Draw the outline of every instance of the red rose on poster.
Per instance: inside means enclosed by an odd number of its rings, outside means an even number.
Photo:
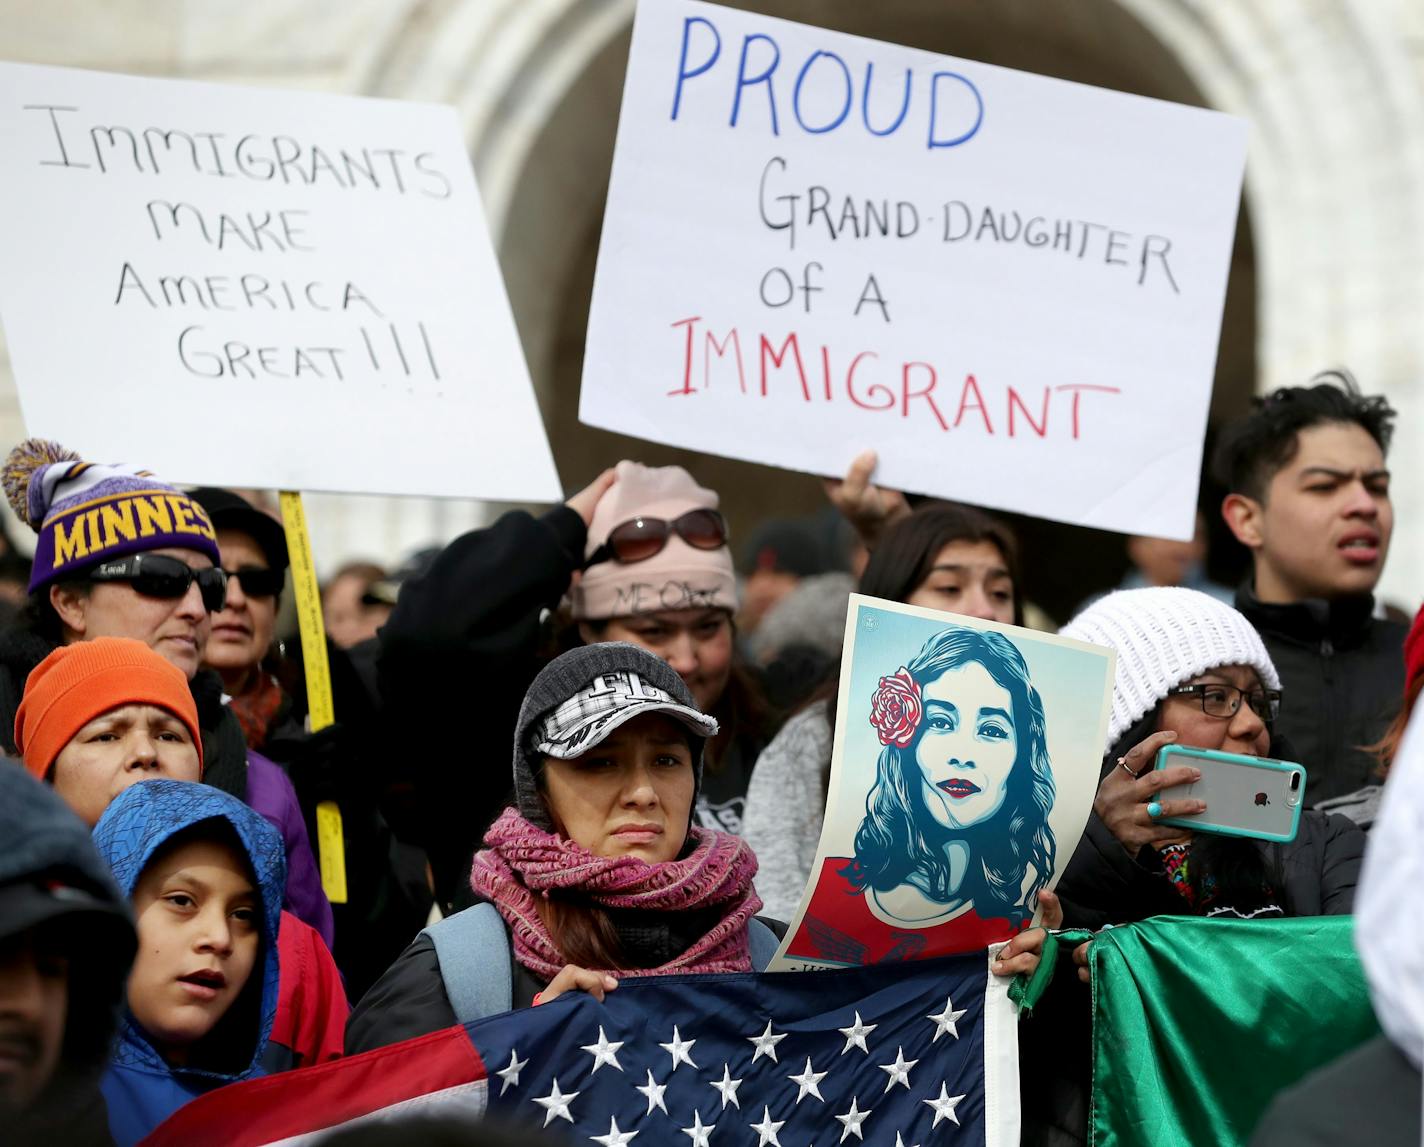
[[[877,731],[881,744],[905,748],[911,743],[921,718],[922,710],[919,687],[906,669],[902,667],[892,676],[882,677],[872,703],[870,722]]]

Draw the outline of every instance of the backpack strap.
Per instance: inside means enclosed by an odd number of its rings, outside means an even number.
[[[457,1021],[463,1024],[509,1010],[512,1006],[512,974],[509,936],[502,918],[492,904],[482,902],[454,914],[422,930],[421,934],[429,937],[434,944],[446,993]]]
[[[753,917],[748,923],[748,936],[750,956],[753,970],[758,972],[764,971],[775,954],[779,945],[779,939],[773,930],[759,918]]]

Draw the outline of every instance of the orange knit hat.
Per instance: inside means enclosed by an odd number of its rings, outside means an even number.
[[[145,644],[134,639],[105,637],[60,647],[52,652],[30,673],[15,720],[14,738],[27,770],[42,780],[62,750],[82,727],[105,712],[131,704],[151,704],[171,712],[184,723],[193,739],[202,768],[202,742],[196,707],[184,673]]]

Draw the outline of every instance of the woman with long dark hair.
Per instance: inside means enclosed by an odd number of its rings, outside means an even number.
[[[1022,623],[1022,608],[1016,540],[1005,524],[972,507],[931,502],[897,520],[878,540],[860,580],[859,592],[870,596],[1012,624]],[[824,816],[839,680],[834,678],[788,721],[759,757],[748,789],[744,834],[760,859],[758,887],[770,916],[788,921],[794,914],[813,865]]]
[[[787,954],[850,964],[920,957],[988,944],[1020,930],[1032,914],[1035,894],[1047,884],[1053,869],[1056,845],[1047,821],[1055,798],[1043,706],[1022,655],[1003,634],[953,626],[936,633],[904,668],[881,680],[869,714],[882,746],[851,858],[826,860],[801,926]]]

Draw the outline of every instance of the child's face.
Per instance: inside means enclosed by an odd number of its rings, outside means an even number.
[[[215,1027],[241,992],[254,968],[259,948],[261,903],[241,856],[222,842],[197,840],[159,855],[142,873],[132,895],[139,945],[128,983],[128,1008],[158,1050],[171,1062],[183,1063],[189,1049]]]

